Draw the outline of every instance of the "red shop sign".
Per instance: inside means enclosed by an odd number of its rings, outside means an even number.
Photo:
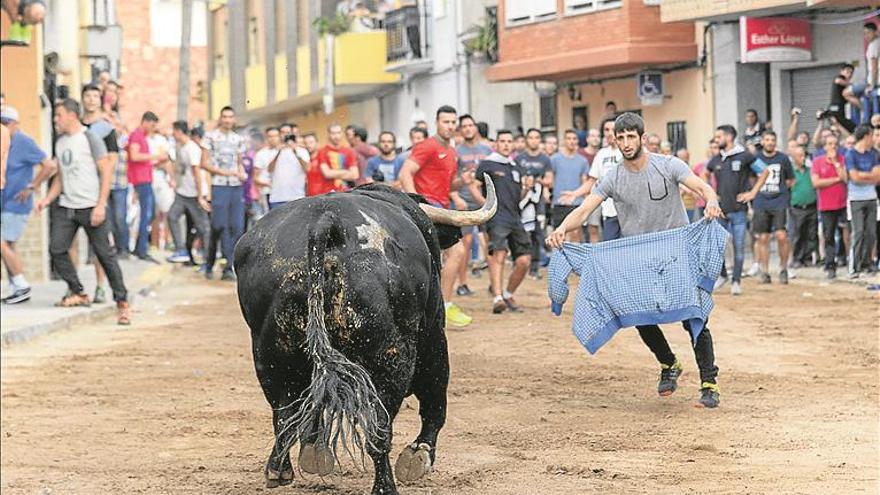
[[[740,22],[741,62],[745,63],[754,62],[769,62],[808,61],[812,59],[812,45],[811,26],[809,22],[800,19],[776,17],[766,18],[751,18],[742,16]]]

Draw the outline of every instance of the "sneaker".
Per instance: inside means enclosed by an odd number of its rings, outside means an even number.
[[[492,310],[493,314],[500,314],[504,312],[508,309],[506,302],[502,299],[503,300],[498,300],[494,301]]]
[[[214,276],[213,272],[213,268],[203,264],[199,271],[204,274],[205,278],[208,280],[213,280]]]
[[[849,272],[848,277],[850,280],[854,280],[859,278],[860,277],[860,273],[856,271],[852,272]]]
[[[10,295],[5,298],[1,301],[6,304],[15,304],[22,303],[28,301],[31,297],[31,293],[32,289],[29,287],[24,288],[18,288]]]
[[[446,307],[445,312],[446,320],[448,324],[458,327],[463,327],[468,325],[472,322],[472,318],[463,312],[458,306],[453,303]]]
[[[234,272],[235,271],[230,268],[226,268],[228,269],[224,269],[221,276],[221,280],[226,281],[235,281],[238,279],[237,278]]]
[[[129,303],[126,301],[117,301],[117,324],[122,326],[126,326],[131,324],[131,311]]]
[[[150,255],[149,254],[146,254],[142,255],[138,255],[138,259],[142,261],[144,261],[155,264],[160,264],[160,262]]]
[[[727,283],[728,279],[727,277],[719,277],[715,282],[714,286],[714,290],[716,290],[716,291],[722,287]]]
[[[104,288],[100,286],[96,286],[95,294],[92,300],[92,303],[97,304],[101,304],[106,302],[106,292]]]
[[[472,290],[470,290],[468,286],[466,284],[458,287],[456,291],[456,295],[464,297],[466,296],[470,296],[474,294]]]
[[[742,295],[742,291],[741,286],[739,282],[733,282],[731,285],[731,295],[736,296]]]
[[[536,270],[528,272],[528,277],[533,280],[540,280],[544,279],[540,271]]]
[[[184,263],[190,261],[189,254],[184,250],[178,250],[165,259],[170,263]]]
[[[827,269],[826,271],[825,269],[826,275],[827,280],[832,280],[836,278],[836,270],[834,269]]]
[[[772,283],[770,274],[768,273],[761,273],[760,279],[758,283],[761,284],[770,284]]]
[[[779,274],[779,283],[784,285],[788,283],[789,279],[789,275],[787,270],[781,270]]]
[[[661,364],[661,372],[658,384],[658,394],[663,397],[671,395],[677,388],[677,379],[681,376],[683,369],[677,358],[673,365],[670,366]]]
[[[716,408],[720,402],[720,394],[718,385],[714,383],[703,382],[701,388],[701,396],[699,400],[699,406],[707,408]]]
[[[799,261],[794,261],[790,263],[789,268],[796,269],[803,268],[806,266],[803,262]]]
[[[745,275],[747,277],[754,277],[758,276],[761,272],[761,268],[759,264],[757,263],[753,263],[753,264]]]
[[[515,299],[512,297],[503,299],[503,301],[506,306],[511,312],[518,313],[522,313],[523,309],[517,305]]]

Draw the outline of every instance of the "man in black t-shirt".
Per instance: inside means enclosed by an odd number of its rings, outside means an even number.
[[[753,198],[761,188],[767,176],[767,171],[755,169],[755,157],[739,144],[735,144],[737,133],[735,127],[728,125],[723,125],[716,128],[715,139],[721,151],[710,160],[702,174],[703,179],[709,182],[712,174],[716,180],[720,206],[725,217],[719,221],[732,234],[734,250],[734,264],[731,289],[733,295],[741,294],[741,281],[744,258],[744,246],[746,230],[749,194]],[[722,268],[722,275],[716,282],[716,289],[721,287],[727,280],[726,269]],[[749,186],[749,178],[758,174],[761,175],[753,188]]]
[[[93,133],[103,140],[111,163],[115,165],[118,161],[119,150],[117,136],[114,126],[105,117],[101,107],[102,99],[102,92],[98,86],[90,84],[83,87],[81,94],[83,112],[82,123]],[[107,278],[100,263],[96,263],[93,250],[90,243],[89,248],[89,258],[94,265],[96,273],[96,284],[95,295],[92,302],[98,304],[106,302],[106,290]],[[107,218],[116,218],[110,208],[113,203],[109,201],[107,209]],[[117,255],[125,249],[121,247],[116,246]],[[116,241],[114,238],[114,246]]]
[[[544,240],[544,231],[546,215],[547,193],[551,184],[546,180],[546,172],[551,169],[550,158],[544,153],[540,151],[542,136],[538,129],[532,128],[526,132],[526,149],[516,157],[515,162],[522,169],[524,174],[533,178],[533,187],[527,192],[527,197],[520,202],[520,209],[523,224],[531,239],[532,248],[529,276],[540,279],[539,268]]]
[[[493,305],[493,313],[499,314],[507,310],[518,312],[522,311],[515,301],[514,294],[524,278],[530,263],[531,239],[522,224],[519,203],[534,184],[534,177],[523,174],[523,170],[510,157],[513,150],[513,133],[507,130],[499,130],[496,141],[496,151],[481,161],[476,172],[477,185],[482,187],[484,199],[486,195],[485,185],[482,181],[484,174],[488,174],[492,179],[495,186],[498,205],[496,214],[487,224],[489,236],[488,260],[494,298]],[[506,289],[502,291],[503,270],[508,251],[514,259],[514,269],[510,276]]]

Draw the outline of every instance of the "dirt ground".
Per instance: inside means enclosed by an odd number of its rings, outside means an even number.
[[[796,280],[789,286],[758,286],[747,280],[741,298],[720,294],[712,320],[722,394],[722,406],[714,411],[696,408],[698,376],[685,332],[671,324],[666,333],[686,368],[678,393],[662,400],[655,393],[658,366],[633,330],[623,330],[594,357],[586,353],[570,332],[570,306],[561,319],[550,315],[543,282],[528,281],[518,297],[528,311],[521,315],[491,316],[485,278],[472,284],[479,295],[459,300],[476,319],[470,329],[449,331],[452,373],[447,424],[440,436],[436,471],[414,485],[400,487],[403,494],[748,493],[877,494],[880,463],[878,372],[878,297],[861,287]],[[2,490],[3,494],[266,493],[262,472],[271,444],[270,412],[254,375],[248,334],[230,284],[208,282],[180,273],[155,296],[138,305],[134,327],[121,331],[110,321],[48,336],[2,350]],[[373,472],[358,471],[350,462],[330,478],[302,477],[272,493],[369,493]],[[393,460],[418,431],[417,402],[410,397],[395,424]]]

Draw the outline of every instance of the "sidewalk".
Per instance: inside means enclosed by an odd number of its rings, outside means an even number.
[[[0,334],[3,346],[27,340],[81,323],[99,319],[115,314],[116,308],[110,289],[106,286],[108,302],[87,307],[69,308],[59,308],[54,306],[66,292],[66,284],[59,280],[32,285],[32,296],[30,301],[14,305],[0,304]],[[120,261],[130,300],[135,305],[137,297],[157,287],[169,278],[174,266],[169,264],[155,265],[135,259]],[[93,265],[83,265],[79,271],[80,278],[90,297],[94,295],[95,283],[95,271]]]

